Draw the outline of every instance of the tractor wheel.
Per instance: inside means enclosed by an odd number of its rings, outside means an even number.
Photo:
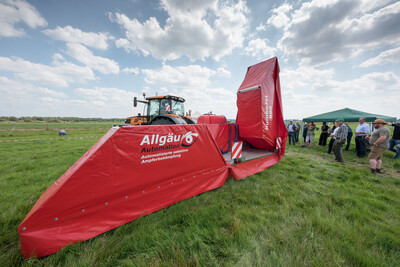
[[[186,119],[184,120],[188,123],[186,124],[197,124],[197,121],[193,119]]]
[[[156,118],[151,121],[150,125],[168,125],[175,124],[175,122],[171,119],[164,117],[159,117],[161,118]]]

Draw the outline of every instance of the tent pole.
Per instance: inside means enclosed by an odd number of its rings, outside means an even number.
[[[303,119],[302,121],[301,128],[300,130],[299,128],[299,137],[301,140],[300,144],[302,147],[303,143],[303,135],[304,127],[303,129],[304,123]],[[300,131],[301,129],[301,134],[300,136]]]

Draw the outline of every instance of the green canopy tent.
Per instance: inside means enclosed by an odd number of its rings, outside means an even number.
[[[360,117],[365,117],[367,122],[372,122],[379,118],[384,120],[388,122],[395,122],[397,117],[392,117],[388,116],[369,113],[348,108],[343,108],[345,109],[341,109],[305,118],[303,118],[301,129],[303,133],[304,126],[304,122],[333,122],[339,118],[343,118],[345,122],[358,122]],[[301,139],[301,145],[303,140]],[[372,128],[372,123],[371,126]]]
[[[305,118],[303,118],[303,122],[332,122],[339,118],[343,118],[345,122],[358,122],[360,117],[365,117],[367,122],[372,122],[378,118],[382,119],[388,122],[392,122],[396,121],[396,117],[392,117],[388,116],[369,113],[348,108],[338,110],[329,112]]]

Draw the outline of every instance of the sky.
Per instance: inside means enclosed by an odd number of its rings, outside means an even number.
[[[231,119],[236,117],[236,93],[247,71],[247,67],[276,56],[279,63],[284,119],[298,119],[347,107],[367,112],[400,117],[400,1],[376,0],[247,1],[239,0],[115,0],[111,1],[101,0],[0,0],[0,116],[49,116],[122,118],[143,113],[143,106],[133,108],[132,101],[135,96],[141,98],[144,91],[148,96],[172,94],[186,98],[185,108],[199,114],[210,112],[224,115]]]

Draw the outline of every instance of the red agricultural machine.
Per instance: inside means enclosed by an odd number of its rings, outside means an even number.
[[[22,255],[26,258],[45,256],[56,252],[69,244],[89,239],[119,226],[183,200],[222,186],[229,176],[239,180],[266,169],[280,161],[284,154],[287,134],[283,119],[279,75],[279,65],[276,57],[249,67],[245,77],[237,92],[237,103],[238,111],[235,124],[215,123],[213,115],[202,119],[202,123],[195,124],[149,125],[113,127],[51,186],[45,191],[18,228]],[[182,101],[164,96],[157,98],[157,101],[170,101],[171,109],[174,101],[182,104]],[[242,154],[242,162],[236,164],[232,159],[232,152]]]

